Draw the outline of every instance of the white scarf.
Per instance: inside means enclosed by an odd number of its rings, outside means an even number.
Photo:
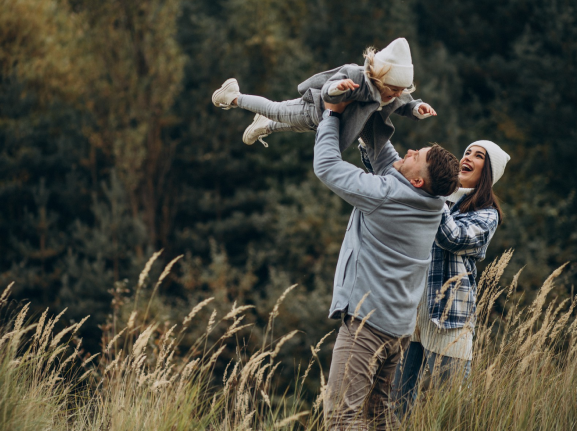
[[[464,196],[474,191],[476,189],[472,188],[463,188],[461,187],[456,191],[452,194],[446,197],[445,200],[451,202],[451,203],[455,203]]]

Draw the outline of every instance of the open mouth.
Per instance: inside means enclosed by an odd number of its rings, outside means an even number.
[[[461,167],[461,171],[467,172],[471,172],[473,171],[472,167],[466,164],[462,164]]]

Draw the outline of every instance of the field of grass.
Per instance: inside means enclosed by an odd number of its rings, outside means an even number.
[[[36,319],[28,320],[29,303],[22,305],[3,322],[0,331],[0,430],[229,430],[324,429],[322,403],[328,364],[321,364],[318,355],[330,333],[311,348],[310,358],[298,358],[306,367],[296,367],[291,387],[280,387],[277,376],[280,366],[289,367],[279,360],[286,342],[299,334],[295,331],[277,337],[273,330],[280,304],[290,300],[291,287],[287,289],[270,312],[268,324],[256,329],[243,321],[251,306],[236,305],[220,318],[214,312],[207,321],[198,321],[200,310],[212,306],[210,298],[196,305],[179,325],[168,328],[148,318],[151,294],[147,305],[137,308],[138,298],[156,255],[147,264],[135,288],[133,308],[123,329],[108,324],[100,354],[89,357],[81,354],[81,341],[76,337],[83,320],[56,333],[55,328],[65,311],[53,317],[48,310]],[[577,428],[577,321],[574,314],[575,301],[550,298],[561,267],[547,279],[529,306],[520,308],[522,294],[516,292],[518,273],[510,286],[501,287],[498,282],[511,254],[506,253],[487,268],[480,280],[472,372],[466,383],[451,381],[421,391],[410,416],[401,417],[404,429],[417,430],[568,430]],[[189,328],[200,326],[206,327],[203,336],[197,338],[190,349],[182,352],[179,347]],[[303,384],[312,373],[320,373],[320,386],[315,394],[303,389]],[[263,332],[258,345],[249,345],[238,335],[248,330]],[[4,311],[11,307],[9,285],[0,298],[0,305]],[[175,260],[166,267],[152,291],[152,295],[170,271]],[[213,338],[215,328],[220,328],[223,335]],[[222,357],[233,358],[222,365]]]

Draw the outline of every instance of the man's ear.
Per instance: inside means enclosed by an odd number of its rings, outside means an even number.
[[[416,188],[421,188],[423,187],[425,183],[423,178],[421,177],[417,177],[415,178],[410,180],[410,183]]]

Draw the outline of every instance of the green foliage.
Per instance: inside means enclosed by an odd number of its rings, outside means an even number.
[[[397,130],[392,139],[401,151],[438,141],[459,156],[468,143],[478,139],[492,139],[514,156],[496,190],[503,199],[506,219],[493,238],[488,260],[510,247],[516,247],[515,266],[527,264],[523,285],[529,299],[546,273],[577,255],[575,174],[571,161],[575,159],[576,46],[574,6],[569,3],[517,0],[506,2],[438,1],[292,1],[270,0],[22,1],[0,1],[0,195],[3,204],[0,219],[0,283],[15,281],[16,297],[37,299],[39,306],[70,307],[69,318],[76,321],[89,312],[102,322],[108,315],[109,288],[135,276],[151,251],[164,247],[163,260],[183,254],[183,264],[158,292],[163,301],[181,312],[197,301],[215,295],[224,308],[239,300],[266,310],[289,284],[300,284],[276,323],[279,329],[297,328],[307,335],[292,346],[296,356],[306,354],[309,346],[335,325],[326,318],[338,252],[350,209],[312,175],[314,133],[281,133],[269,137],[270,148],[243,146],[241,136],[253,115],[238,109],[223,112],[210,103],[211,94],[227,77],[236,76],[243,92],[279,100],[297,98],[296,85],[314,73],[346,63],[362,63],[362,51],[371,44],[380,49],[396,37],[406,37],[411,44],[417,89],[413,95],[430,103],[440,116],[417,123],[400,117],[393,118]],[[83,331],[88,350],[96,350],[101,334],[95,323],[87,323]],[[343,157],[359,166],[358,153],[353,147]],[[574,267],[563,276],[567,287],[575,282]],[[172,313],[168,305],[150,310],[168,316]],[[265,321],[268,316],[255,313],[255,321]]]

